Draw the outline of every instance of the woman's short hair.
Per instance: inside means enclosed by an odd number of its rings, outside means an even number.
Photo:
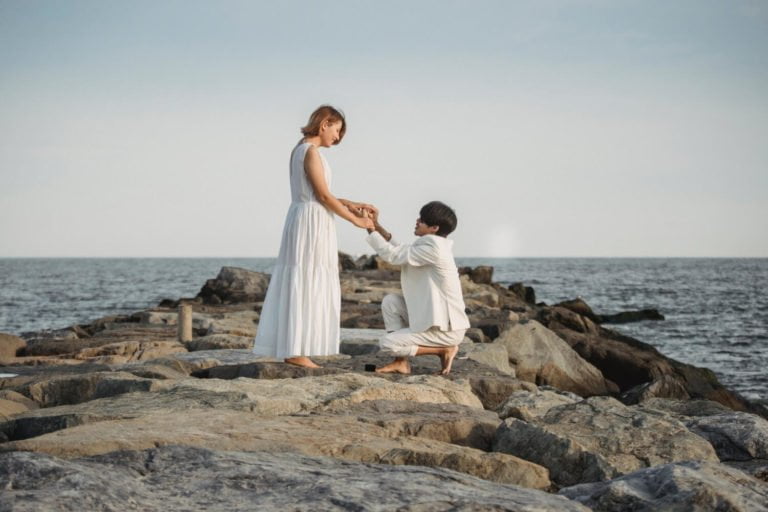
[[[420,218],[422,222],[429,226],[440,226],[436,234],[444,237],[454,231],[457,225],[457,218],[454,210],[445,204],[439,201],[432,201],[423,206],[420,211]]]
[[[328,105],[322,105],[312,113],[306,126],[302,127],[301,131],[304,136],[315,136],[319,134],[322,123],[327,120],[331,122],[341,121],[342,125],[339,134],[339,138],[334,144],[340,143],[345,134],[347,126],[344,114],[340,110]]]

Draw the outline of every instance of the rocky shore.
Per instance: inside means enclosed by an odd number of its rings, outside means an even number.
[[[651,346],[604,326],[609,323],[664,319],[655,309],[604,316],[579,299],[551,305],[536,302],[535,291],[521,283],[506,287],[493,282],[492,267],[461,268],[463,289],[471,326],[449,377],[436,376],[437,358],[414,358],[412,375],[377,375],[364,369],[391,360],[378,352],[376,342],[383,326],[379,304],[386,293],[399,290],[399,272],[373,257],[354,259],[342,254],[342,340],[340,356],[317,359],[324,367],[313,371],[251,355],[250,349],[270,276],[227,266],[193,298],[165,300],[155,308],[56,331],[0,336],[0,510],[346,510],[481,511],[768,510],[768,412],[721,385],[713,373],[666,357]],[[192,304],[192,340],[179,342],[177,334],[179,303]]]

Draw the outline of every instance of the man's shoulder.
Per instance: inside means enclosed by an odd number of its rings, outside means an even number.
[[[424,235],[419,238],[416,243],[426,244],[441,248],[451,249],[453,245],[453,241],[441,236],[436,235],[432,234],[427,234],[429,235]]]
[[[428,247],[433,251],[440,254],[445,257],[452,257],[453,251],[453,241],[437,235],[425,235],[420,237],[413,245],[417,244],[426,247]]]

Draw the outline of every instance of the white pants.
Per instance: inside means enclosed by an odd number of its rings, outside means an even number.
[[[419,346],[434,347],[448,347],[460,344],[464,340],[465,329],[450,331],[441,331],[438,327],[433,327],[426,331],[414,332],[408,327],[409,323],[406,305],[403,296],[398,294],[387,294],[382,301],[382,312],[386,329],[388,333],[378,341],[381,350],[392,354],[397,357],[415,356]]]

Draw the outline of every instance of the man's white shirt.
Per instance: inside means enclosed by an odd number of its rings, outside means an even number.
[[[419,237],[413,244],[399,244],[393,240],[388,242],[377,232],[373,232],[366,239],[379,256],[390,264],[401,266],[401,285],[408,312],[410,329],[415,332],[421,332],[437,326],[442,332],[470,328],[466,314],[458,272],[452,252],[453,241],[436,235],[426,235]]]

